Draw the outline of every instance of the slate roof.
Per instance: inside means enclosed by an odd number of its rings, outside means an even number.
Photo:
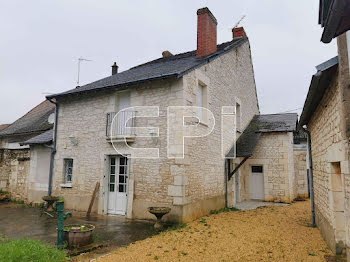
[[[110,88],[120,87],[148,80],[160,79],[173,77],[178,78],[200,66],[207,63],[221,55],[231,50],[240,46],[244,43],[248,41],[248,38],[242,37],[233,40],[229,42],[224,43],[217,46],[217,52],[205,57],[199,58],[196,57],[196,50],[171,56],[160,58],[135,67],[125,71],[102,79],[80,87],[66,91],[62,93],[47,96],[48,99],[56,98],[69,95]]]
[[[6,137],[10,136],[36,133],[45,131],[50,129],[54,126],[48,122],[48,118],[50,114],[54,113],[55,107],[53,104],[46,100],[45,100],[9,126],[1,131],[0,132],[0,137]]]
[[[319,23],[324,29],[322,36],[321,41],[325,43],[331,43],[332,39],[342,34],[350,29],[350,0],[320,0],[319,13]]]
[[[250,157],[253,153],[256,146],[260,138],[262,133],[283,132],[292,132],[296,131],[297,126],[298,116],[296,113],[286,113],[284,114],[273,114],[259,115],[255,115],[247,127],[238,139],[236,143],[236,157]],[[227,155],[227,157],[233,157],[235,156],[234,152],[235,148],[233,146],[230,151]]]
[[[53,140],[53,129],[51,129],[47,131],[26,141],[20,144],[25,145],[29,145],[46,144],[50,144]]]
[[[8,127],[9,126],[11,125],[9,124],[1,124],[0,127],[0,131]]]
[[[319,71],[313,75],[310,85],[309,89],[304,105],[302,113],[300,117],[299,124],[299,128],[305,125],[307,125],[312,115],[316,109],[322,98],[326,90],[330,85],[333,78],[336,74],[338,66],[338,57],[335,57],[317,66],[316,69]]]

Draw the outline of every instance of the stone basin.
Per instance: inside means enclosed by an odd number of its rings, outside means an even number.
[[[171,211],[171,208],[167,207],[149,207],[148,210],[151,214],[155,215],[157,219],[157,221],[154,226],[154,228],[158,229],[162,229],[163,227],[162,223],[161,222],[162,217],[167,214]]]
[[[43,196],[42,198],[46,203],[47,201],[47,210],[49,211],[53,211],[53,206],[55,202],[59,200],[59,197],[55,196]]]

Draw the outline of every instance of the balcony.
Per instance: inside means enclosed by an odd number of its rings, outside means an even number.
[[[106,133],[107,141],[112,142],[134,142],[136,136],[134,131],[132,127],[135,127],[135,115],[136,115],[134,111],[120,111],[119,113],[117,112],[113,112],[107,113],[106,129]]]

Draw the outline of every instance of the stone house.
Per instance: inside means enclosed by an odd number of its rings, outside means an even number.
[[[64,196],[66,208],[85,212],[93,199],[93,212],[100,214],[116,214],[138,219],[153,219],[146,209],[152,206],[167,206],[172,210],[164,219],[175,222],[185,222],[207,214],[211,210],[233,205],[238,201],[250,199],[253,191],[249,186],[250,166],[259,165],[266,169],[266,180],[257,180],[255,185],[259,191],[261,185],[266,187],[264,197],[260,200],[289,202],[305,188],[306,172],[301,171],[297,179],[293,171],[306,159],[298,156],[299,162],[294,161],[293,134],[296,130],[297,114],[267,115],[259,116],[259,110],[249,40],[243,28],[232,28],[233,40],[218,45],[216,39],[217,20],[207,7],[197,10],[197,50],[174,55],[167,51],[162,52],[162,57],[119,73],[116,63],[112,67],[112,76],[46,98],[56,104],[57,119],[54,135],[54,160],[52,174],[52,194]],[[239,173],[241,178],[236,191],[234,179],[228,180],[228,163],[225,159],[226,154],[233,151],[232,146],[240,135],[244,136],[256,120],[273,125],[269,130],[254,130],[258,133],[250,158]],[[237,165],[242,158],[238,150],[238,157],[232,156]],[[138,155],[144,148],[148,149],[146,157]],[[148,113],[142,110],[143,106],[152,106]],[[183,107],[201,107],[189,112]],[[94,200],[91,195],[95,188],[99,188]],[[272,166],[271,159],[278,161],[278,166]],[[273,149],[275,155],[262,151]],[[136,134],[136,129],[142,130],[142,134]]]
[[[46,100],[31,110],[26,114],[4,129],[0,131],[0,189],[9,192],[12,198],[26,201],[27,202],[42,202],[41,196],[47,195],[50,152],[49,146],[52,142],[52,132],[55,108],[53,104]],[[51,133],[46,140],[39,143],[38,138]]]
[[[228,187],[232,192],[229,196],[228,202],[235,204],[238,202],[250,200],[256,200],[291,203],[297,197],[304,198],[308,197],[306,162],[306,149],[304,139],[296,136],[296,132],[298,119],[298,115],[293,113],[281,114],[257,115],[254,117],[238,139],[236,144],[227,155],[230,159],[228,165],[229,166]]]
[[[58,94],[47,96],[58,106],[57,125],[57,144],[54,163],[52,193],[65,197],[65,205],[68,209],[87,211],[96,182],[101,183],[93,207],[93,211],[102,214],[119,214],[138,219],[153,219],[146,209],[151,206],[170,206],[172,211],[165,217],[168,221],[188,221],[206,214],[211,210],[225,207],[225,160],[221,148],[222,106],[233,106],[234,111],[229,111],[228,116],[236,111],[239,116],[239,125],[243,131],[255,114],[259,114],[258,103],[249,40],[242,28],[233,28],[233,40],[217,45],[216,36],[217,21],[208,8],[198,9],[197,50],[174,55],[169,52],[163,52],[163,57],[119,73],[115,64],[112,68],[113,75],[95,82]],[[196,132],[205,133],[210,131],[209,121],[216,119],[212,132],[208,136],[185,139],[184,147],[180,144],[168,145],[167,132],[174,133],[181,138],[186,134],[171,125],[168,131],[169,106],[199,106],[209,109],[212,115],[203,110],[197,110],[195,119],[188,118],[189,124],[198,126],[195,131],[187,131],[186,136],[195,136]],[[148,137],[136,136],[124,129],[124,118],[142,113],[138,111],[126,112],[113,123],[112,119],[119,110],[137,106],[157,106],[160,112],[152,117],[133,117],[129,126],[142,127],[155,127],[159,129],[159,136]],[[159,159],[134,158],[135,148],[159,148]],[[234,126],[229,126],[231,137],[226,146],[228,150],[234,142],[233,135]],[[180,150],[184,157],[168,157]],[[148,131],[146,135],[150,136],[157,131]],[[115,133],[111,134],[112,127]]]
[[[317,73],[313,75],[300,120],[299,126],[306,126],[309,133],[309,141],[311,145],[311,154],[310,168],[313,179],[314,207],[316,223],[326,241],[333,252],[340,254],[347,249],[348,255],[348,260],[350,260],[349,246],[350,242],[350,182],[349,149],[349,134],[350,93],[349,89],[350,81],[349,61],[350,53],[350,30],[350,1],[334,0],[322,0],[320,4],[320,23],[324,29],[321,40],[325,43],[331,42],[333,38],[337,37],[338,56],[317,66]]]

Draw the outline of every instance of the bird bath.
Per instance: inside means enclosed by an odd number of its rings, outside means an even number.
[[[162,217],[167,214],[171,211],[171,208],[167,207],[149,207],[148,210],[150,213],[156,216],[157,220],[154,226],[155,229],[162,229],[163,227],[163,225],[161,221]]]

